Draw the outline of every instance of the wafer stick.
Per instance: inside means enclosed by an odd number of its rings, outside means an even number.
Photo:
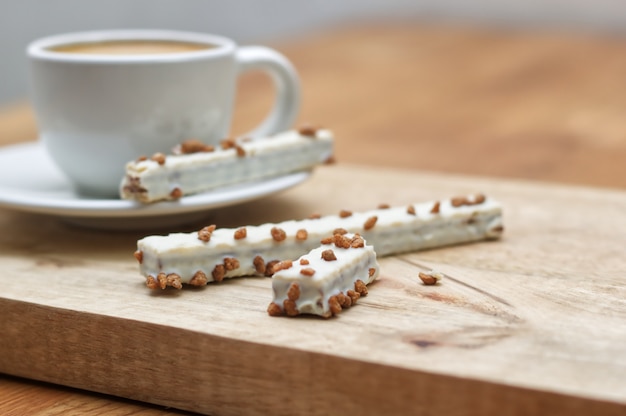
[[[130,199],[147,203],[163,200],[174,200],[186,195],[194,194],[229,185],[268,178],[299,171],[310,169],[329,160],[332,156],[333,136],[329,130],[302,129],[282,133],[271,137],[253,140],[224,140],[218,148],[204,145],[197,141],[187,141],[178,146],[177,153],[172,155],[156,154],[149,158],[143,157],[126,165],[126,174],[120,186],[120,196],[124,199]]]
[[[375,280],[379,273],[379,267],[373,247],[367,244],[359,234],[336,234],[331,238],[325,239],[325,243],[302,256],[296,261],[282,262],[276,265],[276,270],[272,279],[273,299],[267,310],[270,316],[312,314],[328,318],[355,304],[360,297],[367,295],[366,285]]]
[[[273,264],[283,260],[293,260],[315,248],[329,235],[351,233],[358,233],[372,245],[379,257],[389,255],[481,240],[498,238],[503,233],[501,205],[496,201],[481,195],[476,195],[395,207],[385,207],[363,212],[342,211],[337,215],[236,228],[217,228],[211,225],[193,233],[176,233],[163,236],[148,236],[138,241],[135,255],[140,264],[140,271],[145,277],[149,288],[181,287],[183,283],[198,286],[232,277],[273,274]]]

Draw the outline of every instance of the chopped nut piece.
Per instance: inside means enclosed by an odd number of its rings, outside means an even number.
[[[350,247],[353,248],[361,248],[365,246],[365,242],[363,238],[359,235],[357,234],[351,239],[350,243]]]
[[[274,226],[271,230],[271,234],[273,239],[278,242],[284,241],[286,239],[286,235],[285,231],[280,228]]]
[[[173,273],[171,273],[167,275],[167,286],[170,286],[180,290],[182,287],[181,279],[180,275]]]
[[[334,239],[332,236],[331,237],[327,237],[323,238],[320,242],[321,244],[325,245],[333,243]]]
[[[331,296],[328,301],[330,309],[332,314],[335,315],[339,314],[342,310],[342,308],[338,300],[337,296]]]
[[[281,261],[277,260],[273,260],[268,262],[267,261],[265,268],[265,276],[267,277],[271,277],[274,273],[274,266],[278,264]]]
[[[285,270],[290,268],[293,266],[293,262],[290,260],[285,260],[283,261],[279,261],[273,265],[273,273],[275,273],[281,270]]]
[[[312,137],[316,137],[317,130],[318,129],[310,125],[305,125],[301,127],[300,127],[298,131],[301,135],[306,136]]]
[[[389,209],[390,207],[390,205],[386,203],[381,203],[383,204],[379,204],[378,209]]]
[[[136,160],[136,162],[139,162],[144,161],[148,159],[147,156],[143,155],[139,156]]]
[[[299,315],[299,312],[296,306],[296,305],[295,301],[289,299],[285,299],[283,302],[283,306],[285,313],[289,316],[295,316]]]
[[[376,270],[375,268],[369,268],[368,271],[369,277],[371,277],[375,274]]]
[[[167,286],[167,275],[164,273],[162,272],[157,275],[157,279],[159,286],[161,289],[165,289]]]
[[[300,288],[298,284],[296,283],[292,283],[289,288],[287,292],[287,296],[289,300],[295,301],[299,299],[300,295]]]
[[[329,249],[328,250],[324,250],[321,254],[321,258],[322,258],[327,261],[333,261],[337,260],[337,259],[333,250]]]
[[[267,310],[268,314],[271,316],[280,316],[283,314],[282,310],[279,305],[273,302],[271,302],[268,307]]]
[[[352,306],[352,301],[350,297],[345,295],[344,294],[340,292],[337,296],[338,301],[342,308],[346,308]]]
[[[321,218],[321,214],[317,213],[313,213],[307,218],[312,219],[319,219]]]
[[[155,289],[159,288],[159,285],[156,279],[152,275],[148,275],[146,278],[146,286],[151,289]]]
[[[236,152],[238,157],[244,157],[246,156],[246,152],[244,148],[243,147],[239,145],[235,145]]]
[[[234,239],[238,240],[243,239],[247,237],[247,231],[246,227],[241,227],[234,232]]]
[[[373,228],[375,225],[378,219],[378,217],[377,216],[373,216],[369,218],[368,218],[364,224],[363,227],[365,230],[369,230]]]
[[[183,192],[179,187],[175,187],[170,193],[170,197],[173,199],[179,199],[183,196]]]
[[[342,228],[335,228],[337,229],[333,230],[333,235],[337,234],[342,235],[347,234],[348,232],[346,229]]]
[[[224,259],[224,266],[226,271],[231,271],[239,268],[240,267],[240,263],[236,258],[232,258],[228,257]]]
[[[201,271],[197,271],[193,276],[189,283],[190,285],[195,286],[203,286],[207,284],[208,283],[208,279],[205,273]]]
[[[301,258],[299,262],[300,265],[306,265],[310,264],[309,260],[305,259],[306,258]]]
[[[140,250],[138,250],[133,253],[133,254],[135,258],[138,262],[140,264],[142,264],[143,260],[143,252]]]
[[[220,147],[221,145],[222,149],[227,150],[235,147],[236,145],[236,143],[233,139],[229,138],[228,138],[221,141],[220,142]]]
[[[309,268],[305,268],[301,269],[300,273],[303,275],[308,276],[312,276],[315,274],[315,270],[313,268],[307,267]]]
[[[433,270],[432,270],[428,272],[419,272],[419,277],[425,285],[434,285],[439,281],[442,279],[443,275],[440,273]]]
[[[356,304],[357,300],[359,299],[361,295],[357,292],[353,290],[349,290],[346,292],[347,296],[351,299],[352,304]]]
[[[265,274],[266,270],[266,265],[264,260],[261,256],[257,255],[253,260],[253,264],[257,273],[261,274]]]
[[[189,154],[203,152],[210,152],[214,151],[214,147],[206,144],[199,140],[195,139],[190,139],[183,141],[180,145],[179,150],[181,154]]]
[[[343,248],[346,249],[351,247],[351,239],[340,234],[334,234],[333,238],[335,246],[339,248]]]
[[[466,197],[455,197],[451,199],[451,205],[454,207],[459,207],[468,204],[468,201]]]
[[[303,241],[307,239],[308,237],[308,233],[306,229],[299,229],[296,233],[296,240],[299,241]]]
[[[430,211],[430,213],[434,214],[438,214],[440,211],[440,201],[436,201]]]
[[[198,239],[202,240],[202,241],[206,242],[210,241],[211,236],[213,231],[216,229],[216,225],[210,225],[208,226],[203,228],[199,231],[198,232]]]
[[[504,226],[500,225],[498,225],[488,229],[489,233],[502,233],[504,230]]]
[[[368,290],[364,282],[360,280],[357,280],[355,283],[355,291],[361,295],[361,296],[365,296],[368,294]]]
[[[416,215],[416,211],[414,205],[409,205],[407,208],[407,213],[414,216]]]
[[[478,194],[474,196],[474,200],[473,203],[476,204],[481,204],[485,202],[486,198],[484,194]]]
[[[220,264],[216,265],[212,272],[212,276],[215,282],[220,282],[224,279],[225,273],[225,268],[223,264]]]
[[[152,155],[150,159],[156,162],[160,165],[164,165],[166,160],[166,158],[165,154],[161,153],[154,153],[156,154]]]
[[[353,213],[351,211],[347,210],[341,210],[339,213],[339,217],[342,218],[346,218],[352,216]]]

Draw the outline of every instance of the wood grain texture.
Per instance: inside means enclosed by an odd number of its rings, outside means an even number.
[[[338,160],[375,166],[524,178],[626,188],[626,125],[623,120],[626,106],[626,41],[622,38],[592,35],[515,32],[407,25],[403,26],[350,28],[273,45],[289,56],[299,70],[304,85],[301,121],[318,122],[336,131]],[[399,290],[411,293],[420,309],[419,324],[431,328],[445,318],[444,330],[408,331],[406,344],[412,343],[423,356],[418,362],[439,362],[438,350],[460,351],[460,370],[471,363],[478,351],[511,344],[530,348],[491,357],[502,369],[495,387],[490,381],[464,384],[465,377],[453,379],[456,389],[449,389],[450,380],[427,389],[437,378],[427,371],[427,383],[418,382],[414,372],[395,372],[393,380],[367,367],[379,382],[368,395],[375,398],[380,384],[396,388],[402,403],[410,402],[417,413],[423,403],[451,401],[449,406],[472,405],[465,409],[504,414],[496,403],[515,403],[517,414],[560,413],[587,414],[591,406],[602,414],[623,410],[624,392],[607,382],[605,395],[622,393],[618,400],[605,397],[603,403],[581,394],[588,377],[578,365],[596,375],[604,368],[612,381],[617,371],[624,373],[622,349],[616,356],[613,341],[624,324],[623,289],[623,251],[611,245],[623,224],[623,202],[598,191],[543,188],[544,205],[521,204],[515,194],[507,207],[505,245],[487,245],[510,264],[525,307],[503,304],[518,288],[494,289],[493,284],[509,278],[508,272],[467,270],[463,264],[474,246],[428,252],[385,262],[385,269],[408,276],[421,266],[445,264],[448,277],[432,294],[402,280]],[[78,287],[111,286],[98,270],[110,264],[128,264],[119,277],[126,284],[135,271],[127,256],[138,235],[87,231],[67,226],[49,218],[2,211],[0,219],[4,232],[0,252],[4,282],[19,277],[45,291],[72,293],[59,278],[69,270]],[[45,415],[67,413],[110,415],[175,413],[146,405],[0,375],[0,413]],[[269,109],[271,88],[266,78],[248,74],[241,81],[234,127],[236,132],[248,131]],[[0,110],[0,145],[36,139],[35,120],[27,103]],[[40,326],[8,321],[8,315],[0,315],[0,325],[42,335],[41,341],[51,342],[47,324],[63,317],[69,331],[75,315],[57,307],[33,308],[22,302],[30,316],[42,317]],[[541,380],[529,390],[505,387],[511,374],[536,374],[545,366],[547,384],[565,361],[570,393],[539,392]],[[407,198],[418,191],[410,178],[397,185],[376,190],[377,201],[400,201],[408,188]],[[314,202],[323,212],[331,212],[344,202],[334,187],[324,187]],[[273,199],[216,213],[220,221],[248,217],[247,209],[274,209]],[[571,329],[579,317],[589,330],[589,321],[603,322],[606,314],[613,327],[598,326],[588,338],[560,333],[562,327]],[[349,374],[355,377],[335,391],[344,395],[349,386],[363,386],[363,367],[358,360]],[[542,214],[546,216],[536,230],[514,225],[519,216]],[[289,212],[279,211],[275,216],[289,218],[310,208],[289,198]],[[537,325],[547,331],[543,342],[534,343],[522,335]],[[480,316],[504,315],[524,321],[508,325],[503,317],[480,323]],[[427,183],[419,199],[433,199],[439,190]],[[13,350],[11,367],[28,364],[24,357]],[[531,361],[537,352],[549,351],[549,363]],[[583,231],[590,220],[602,219],[601,229]],[[584,247],[583,254],[574,259],[567,255],[572,246]],[[490,294],[479,298],[487,304],[479,314],[475,299],[483,290]],[[509,183],[498,183],[496,195],[509,194]],[[387,278],[381,280],[371,293],[386,291]],[[572,363],[572,356],[589,347],[590,353]],[[622,207],[597,214],[596,205]],[[564,205],[575,207],[556,217],[550,216]],[[543,239],[532,240],[533,233],[544,227]],[[353,208],[369,192],[364,192],[349,203]],[[446,407],[443,414],[464,414]],[[44,270],[45,278],[27,275]],[[593,279],[583,279],[594,265]],[[551,306],[529,311],[532,304]],[[2,308],[14,305],[4,296]],[[112,321],[95,323],[110,329]],[[570,285],[569,276],[584,284]],[[592,307],[585,303],[589,297],[597,301]],[[360,313],[357,307],[341,317]],[[567,290],[548,291],[560,288],[559,284],[568,284]],[[507,361],[517,353],[520,363]],[[540,271],[527,271],[529,262]],[[328,364],[314,363],[329,372]],[[523,195],[535,200],[533,190]],[[485,249],[476,257],[484,262]],[[534,284],[545,289],[535,294]],[[584,384],[572,388],[573,379]],[[449,183],[445,190],[459,191]],[[304,371],[314,372],[313,364]]]
[[[271,280],[264,278],[235,279],[198,290],[151,292],[145,288],[132,255],[137,233],[102,233],[67,227],[51,219],[10,212],[2,217],[1,261],[5,270],[0,305],[0,332],[6,335],[0,351],[0,368],[2,372],[194,411],[213,414],[326,414],[334,412],[401,413],[414,408],[425,414],[525,414],[526,409],[540,409],[551,414],[587,413],[618,414],[626,410],[626,345],[626,284],[624,277],[623,248],[626,244],[626,194],[615,192],[386,170],[379,173],[349,164],[320,168],[309,182],[275,197],[213,212],[209,220],[223,227],[303,217],[314,211],[331,213],[343,208],[362,210],[382,203],[401,204],[481,190],[502,200],[506,215],[506,237],[501,241],[467,245],[381,259],[381,277],[370,287],[370,295],[334,320],[271,318],[264,311],[271,297]],[[417,274],[432,267],[447,275],[440,286],[423,286]]]

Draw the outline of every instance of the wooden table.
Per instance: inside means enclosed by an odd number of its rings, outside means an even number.
[[[301,75],[304,89],[301,121],[312,121],[333,129],[337,137],[336,155],[340,166],[355,164],[370,166],[384,172],[386,168],[406,168],[422,175],[425,171],[535,180],[623,189],[626,185],[626,39],[591,35],[513,32],[410,25],[398,27],[361,27],[345,29],[274,45],[293,60]],[[185,413],[137,402],[5,376],[0,377],[0,413],[51,415],[69,413],[117,415],[133,413],[145,415]],[[269,104],[269,81],[251,74],[242,80],[234,131],[244,131],[262,117]],[[36,130],[30,108],[24,103],[0,111],[0,145],[36,139]]]

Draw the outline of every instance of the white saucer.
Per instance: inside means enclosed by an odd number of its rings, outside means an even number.
[[[164,226],[193,221],[189,215],[179,215],[194,213],[205,217],[210,209],[232,205],[260,198],[294,186],[304,181],[311,175],[310,171],[298,172],[266,180],[226,187],[200,194],[184,197],[177,201],[146,204],[118,199],[99,199],[86,197],[76,193],[69,181],[55,165],[39,142],[0,147],[0,206],[23,211],[47,214],[60,217],[67,221],[81,225],[100,228],[119,229],[145,228],[153,224]]]

